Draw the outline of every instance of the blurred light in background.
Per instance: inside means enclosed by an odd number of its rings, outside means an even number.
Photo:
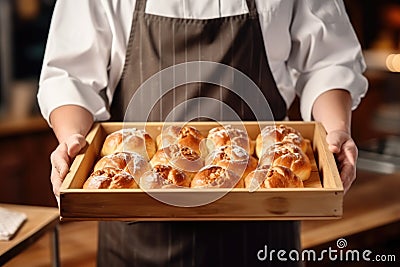
[[[391,54],[387,56],[386,61],[386,66],[389,71],[394,72],[400,72],[400,54]]]

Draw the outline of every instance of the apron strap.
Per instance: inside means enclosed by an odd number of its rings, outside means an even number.
[[[145,0],[136,0],[135,11],[138,12],[143,12],[144,14],[145,10],[146,3],[147,1]]]
[[[250,15],[256,15],[257,13],[257,9],[256,5],[255,0],[246,0],[246,2],[249,12]]]

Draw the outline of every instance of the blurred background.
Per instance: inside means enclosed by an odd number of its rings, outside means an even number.
[[[52,195],[48,179],[50,171],[49,155],[57,143],[49,128],[40,116],[36,98],[39,77],[51,18],[55,0],[0,0],[0,133],[0,172],[3,174],[0,179],[3,185],[0,190],[0,202],[23,203],[52,206],[56,205]]]
[[[400,218],[399,199],[390,194],[390,188],[399,188],[400,184],[400,11],[400,0],[345,0],[347,11],[363,49],[368,69],[365,74],[369,81],[369,92],[353,115],[353,136],[360,149],[360,155],[358,165],[358,178],[351,191],[345,197],[344,208],[345,212],[344,219],[336,222],[307,222],[303,224],[303,240],[307,246],[324,249],[336,238],[346,236],[355,248],[368,246],[385,251],[399,251],[400,232],[399,222]],[[48,206],[56,206],[49,179],[50,173],[49,156],[58,143],[51,130],[40,115],[36,100],[38,82],[52,11],[56,0],[0,0],[0,185],[0,202],[6,203]],[[95,255],[95,241],[86,235],[87,244],[92,250],[84,256],[82,266],[93,264]],[[29,265],[33,267],[32,257],[41,246],[27,252]],[[11,262],[9,266],[24,266],[22,256]],[[363,206],[367,197],[374,197],[374,203]],[[292,108],[292,118],[297,120],[296,102]],[[326,230],[316,235],[314,229],[322,227]],[[378,217],[373,211],[374,207],[381,212]],[[342,230],[341,222],[345,222],[346,231]],[[76,258],[73,266],[80,266]],[[78,227],[72,231],[83,230]],[[330,235],[336,231],[338,236]],[[331,238],[320,238],[325,235]],[[358,266],[355,262],[350,266]],[[387,209],[387,213],[381,213]]]
[[[0,55],[1,69],[1,96],[0,100],[2,113],[4,115],[14,115],[19,116],[32,115],[37,112],[36,104],[34,99],[24,99],[21,106],[15,107],[18,103],[14,100],[15,94],[22,94],[20,98],[30,98],[36,93],[38,77],[40,72],[50,21],[55,0],[18,0],[14,1],[4,0],[0,0],[0,21],[1,51]],[[29,107],[22,107],[22,104],[27,104]],[[31,92],[20,92],[25,90]],[[17,109],[25,109],[20,111]]]

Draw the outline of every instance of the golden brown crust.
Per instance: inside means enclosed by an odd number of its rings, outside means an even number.
[[[249,155],[253,155],[254,151],[254,142],[251,142],[251,140],[247,133],[247,131],[243,129],[232,127],[230,124],[225,126],[221,126],[215,127],[210,130],[208,134],[206,143],[209,153],[219,147],[229,145],[234,145],[239,146],[245,149]]]
[[[233,146],[229,146],[225,145],[227,146],[222,146],[217,148],[209,154],[205,160],[205,165],[215,165],[223,167],[230,170],[234,172],[241,177],[246,177],[248,173],[254,170],[257,166],[258,162],[256,158],[248,154],[244,148],[235,145]]]
[[[267,176],[268,170],[270,168],[264,167],[260,168],[257,168],[249,173],[246,177],[245,175],[244,182],[245,188],[250,188],[254,189],[261,188],[265,188],[264,182]]]
[[[122,129],[109,134],[106,138],[103,144],[101,151],[101,156],[109,155],[118,152],[135,152],[141,155],[147,160],[152,158],[156,151],[156,143],[152,138],[146,131],[134,128],[127,129]]]
[[[151,170],[151,166],[150,164],[145,158],[140,155],[136,153],[131,153],[131,157],[129,161],[128,161],[124,170],[129,173],[134,177],[136,181],[139,181],[141,176],[146,172]]]
[[[169,165],[183,172],[191,179],[192,179],[199,169],[200,170],[204,165],[204,161],[197,152],[188,147],[181,146],[177,144],[174,144],[159,150],[156,153],[151,160],[150,163],[153,167],[158,164]]]
[[[296,175],[290,169],[283,166],[273,166],[269,168],[260,168],[253,171],[245,178],[245,187],[248,188],[300,188],[304,187],[302,180]]]
[[[292,127],[285,125],[269,125],[264,127],[261,131],[261,133],[257,136],[256,141],[255,150],[257,155],[259,159],[265,151],[270,146],[277,142],[290,142],[300,147],[305,154],[307,150],[307,140],[303,138],[300,132]]]
[[[268,148],[263,154],[259,160],[259,166],[284,166],[290,169],[303,181],[307,180],[310,176],[311,172],[311,164],[309,159],[307,156],[299,147],[292,143],[288,142],[278,142]]]
[[[155,189],[163,188],[186,187],[190,187],[190,179],[183,172],[172,167],[167,165],[158,164],[153,167],[152,171],[147,172],[141,177],[140,182],[140,187],[143,189]]]
[[[268,169],[267,178],[264,182],[265,188],[304,188],[303,183],[301,179],[293,172],[290,169],[283,166],[274,166]]]
[[[139,188],[133,176],[121,169],[111,167],[107,167],[93,172],[85,182],[83,186],[84,189],[126,189]]]
[[[191,183],[191,187],[194,188],[242,188],[244,187],[243,181],[238,175],[231,171],[220,166],[208,165],[204,167],[196,174]]]
[[[150,170],[151,166],[146,159],[137,153],[133,152],[117,152],[112,154],[105,156],[99,159],[95,165],[93,171],[96,171],[105,168],[110,167],[124,170],[130,174],[138,181],[143,173]]]
[[[169,146],[175,144],[177,144],[181,146],[188,147],[195,151],[200,155],[201,155],[200,143],[206,138],[193,126],[176,126],[172,125],[170,126],[164,127],[161,134],[156,137],[157,144],[158,150]]]
[[[96,171],[100,169],[102,169],[106,167],[112,167],[120,169],[124,169],[126,167],[127,163],[130,159],[130,153],[126,152],[117,152],[112,154],[101,157],[96,163],[93,170]]]

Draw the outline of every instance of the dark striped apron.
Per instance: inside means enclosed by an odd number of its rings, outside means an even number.
[[[278,90],[270,69],[267,57],[257,11],[254,0],[247,0],[249,13],[235,16],[204,20],[174,18],[145,14],[146,0],[137,0],[132,25],[123,74],[110,108],[112,120],[119,121],[126,119],[129,112],[129,121],[163,121],[167,120],[183,121],[194,120],[186,114],[197,114],[197,119],[233,120],[237,118],[243,120],[283,120],[286,115],[286,105]],[[105,266],[298,266],[297,262],[278,262],[260,261],[256,254],[267,245],[269,249],[299,249],[299,222],[281,221],[245,222],[237,221],[198,221],[194,222],[100,222],[99,235],[98,266]],[[191,80],[165,91],[163,79],[180,80],[182,75],[191,76],[191,71],[175,73],[173,69],[169,76],[153,79],[156,73],[187,62],[213,62],[229,66],[250,78],[260,92],[256,92],[246,88],[240,88],[242,95],[234,93],[230,87],[213,82],[204,82],[204,78]],[[255,115],[254,109],[264,104],[268,104],[272,113],[261,117]],[[199,102],[188,104],[188,100],[197,98],[215,99],[204,106]],[[152,109],[148,112],[142,112],[141,106],[132,105],[133,102],[147,104],[150,100]],[[228,106],[238,117],[232,118],[221,106]],[[223,77],[206,77],[206,80],[215,81]],[[253,101],[243,101],[243,94]],[[238,82],[233,76],[232,83]],[[194,71],[203,72],[201,68]],[[217,103],[214,107],[209,103]],[[217,73],[223,76],[227,73]]]

